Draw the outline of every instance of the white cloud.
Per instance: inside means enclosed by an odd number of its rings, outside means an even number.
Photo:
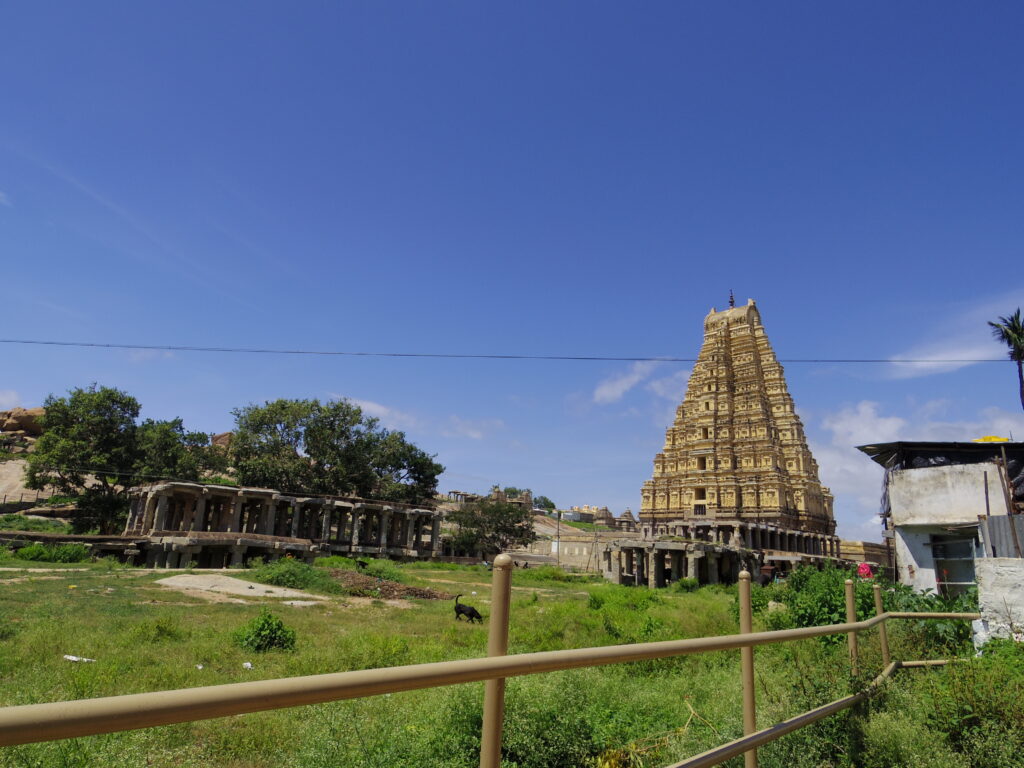
[[[21,405],[21,399],[17,392],[13,390],[0,390],[0,410],[8,410]]]
[[[660,363],[653,361],[634,362],[627,372],[621,373],[602,380],[595,388],[592,399],[594,403],[603,404],[610,404],[618,401],[631,389],[646,379],[657,367]]]
[[[0,191],[0,205],[6,206],[11,208],[13,205],[9,196],[2,191]]]
[[[828,415],[823,419],[823,427],[832,433],[832,444],[841,446],[892,441],[898,438],[900,431],[907,425],[904,418],[893,416],[882,416],[878,413],[879,403],[868,401],[861,401],[856,406],[844,408],[836,413]]]
[[[128,351],[128,359],[132,362],[137,363],[148,362],[154,360],[170,359],[175,357],[173,352],[169,350],[143,349],[134,349]]]
[[[974,302],[968,305],[962,303],[949,306],[936,307],[934,312],[921,317],[921,322],[915,325],[911,318],[904,327],[919,327],[928,333],[929,339],[913,345],[906,350],[891,357],[892,363],[886,373],[892,378],[905,379],[954,371],[975,364],[971,361],[1006,358],[1005,347],[994,340],[987,322],[1009,314],[1020,305],[1020,297],[1024,292],[1019,289]],[[938,361],[921,363],[904,361],[917,359]]]
[[[467,420],[454,415],[449,418],[448,427],[442,430],[442,434],[446,437],[466,437],[476,440],[482,440],[488,433],[504,427],[504,422],[499,419]]]
[[[368,415],[379,419],[382,425],[389,429],[406,429],[418,426],[420,421],[413,415],[373,401],[350,398],[351,402],[358,406]],[[341,396],[331,395],[337,399]]]
[[[681,403],[684,397],[690,374],[690,369],[682,369],[666,377],[651,380],[647,385],[647,389],[655,394],[676,404]]]

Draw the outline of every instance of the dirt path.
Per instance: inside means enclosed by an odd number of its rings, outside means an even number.
[[[289,598],[288,604],[312,605],[330,599],[324,596],[312,594],[304,591],[254,583],[224,575],[203,573],[205,574],[181,574],[158,580],[154,583],[160,586],[178,590],[195,597],[201,597],[220,602],[248,602],[238,597],[251,598]]]

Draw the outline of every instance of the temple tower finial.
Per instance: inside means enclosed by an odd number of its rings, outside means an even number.
[[[734,309],[735,305],[735,300],[734,295],[732,289],[730,289],[729,294],[729,307]]]

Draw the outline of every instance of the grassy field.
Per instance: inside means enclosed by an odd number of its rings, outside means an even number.
[[[298,608],[270,601],[271,610],[298,634],[296,651],[257,654],[238,647],[232,633],[256,616],[267,601],[219,602],[156,585],[168,573],[117,568],[110,563],[58,566],[7,560],[0,572],[0,705],[13,705],[485,656],[487,626],[454,621],[451,601],[422,600],[384,601],[330,594],[320,605]],[[1,766],[147,766],[260,768],[274,766],[476,766],[478,759],[482,683],[0,750]],[[602,765],[611,768],[666,765],[741,734],[738,651],[512,679],[508,683],[505,746],[506,766],[545,768]],[[706,587],[689,594],[613,586],[541,569],[514,572],[511,653],[731,633],[737,631],[734,588]],[[997,755],[987,762],[965,762],[921,701],[942,701],[935,691],[951,686],[949,673],[938,671],[906,672],[870,707],[832,718],[760,751],[763,766],[898,765],[907,753],[907,765],[1001,765],[995,744],[1016,743],[1002,731],[971,753]],[[851,681],[843,646],[807,641],[757,650],[759,715],[764,725],[842,695],[877,672],[880,662],[876,639],[872,632],[862,637],[863,676]],[[465,595],[464,599],[489,615],[490,575],[480,567],[401,567],[404,583]],[[924,652],[914,634],[893,632],[896,657],[917,658]],[[65,661],[64,654],[96,659],[92,664]],[[1017,679],[1001,674],[1001,686]]]

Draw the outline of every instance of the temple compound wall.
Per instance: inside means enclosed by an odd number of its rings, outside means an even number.
[[[128,551],[130,557],[142,556],[149,567],[236,567],[252,557],[276,558],[287,555],[307,560],[333,554],[412,558],[436,556],[441,546],[441,514],[436,510],[395,503],[348,498],[289,495],[273,489],[236,487],[183,482],[163,482],[130,489],[131,506],[124,534],[142,542],[136,552]]]
[[[703,584],[734,580],[742,566],[786,573],[799,563],[812,563],[840,557],[840,543],[835,534],[831,492],[823,486],[779,363],[768,340],[754,301],[737,308],[732,306],[722,311],[711,310],[704,320],[704,340],[673,424],[667,429],[664,447],[655,457],[653,477],[642,486],[638,540],[621,540],[603,552],[605,576],[615,581],[659,586],[678,578],[698,578]]]

